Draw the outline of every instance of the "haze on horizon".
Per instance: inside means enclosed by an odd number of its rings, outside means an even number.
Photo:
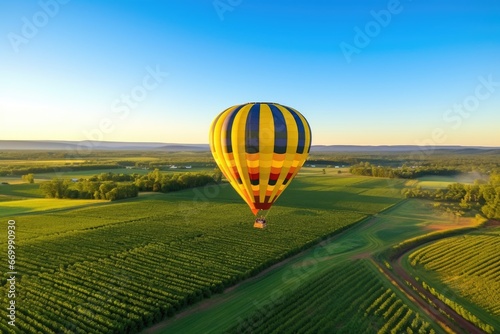
[[[139,1],[81,2],[62,0],[40,0],[36,1],[3,1],[0,8],[0,140],[95,140],[132,142],[207,143],[209,125],[218,113],[230,106],[251,101],[272,101],[298,109],[308,120],[313,131],[313,145],[429,145],[500,146],[499,126],[500,122],[500,42],[500,2],[487,0],[471,1],[347,1],[244,1]]]

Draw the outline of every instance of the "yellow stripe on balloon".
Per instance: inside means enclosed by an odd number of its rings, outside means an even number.
[[[251,185],[248,171],[246,155],[245,148],[245,138],[246,122],[247,118],[251,105],[247,104],[240,109],[234,120],[231,133],[232,139],[232,144],[233,152],[237,168],[242,181],[242,185],[243,190],[247,195],[253,203],[254,202],[253,195],[250,191],[252,185]]]
[[[259,201],[264,203],[266,195],[266,189],[270,174],[272,163],[272,159],[274,151],[274,143],[275,139],[274,132],[274,121],[270,107],[266,104],[261,104],[260,107],[259,134],[259,151],[261,156],[260,159],[260,186],[261,184]]]
[[[249,205],[251,209],[255,207],[253,202],[253,198],[250,197],[244,188],[240,186],[232,171],[232,167],[235,166],[233,154],[226,151],[226,143],[227,117],[239,106],[235,106],[228,109],[221,114],[219,118],[214,121],[211,127],[212,131],[210,136],[210,140],[213,145],[212,151],[215,159],[219,167],[230,183],[237,192],[245,201]]]
[[[273,201],[277,199],[277,197],[286,186],[282,185],[288,173],[296,154],[297,147],[298,141],[298,128],[295,120],[288,110],[280,105],[276,105],[279,110],[281,111],[284,116],[285,121],[287,129],[287,147],[282,166],[282,169],[278,178],[277,182],[271,195],[269,200]]]

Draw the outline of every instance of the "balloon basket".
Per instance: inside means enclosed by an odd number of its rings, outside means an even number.
[[[263,229],[267,226],[266,221],[264,218],[257,218],[254,223],[253,227],[256,228]]]

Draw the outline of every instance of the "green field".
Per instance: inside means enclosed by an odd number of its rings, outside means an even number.
[[[436,333],[434,328],[427,319],[407,306],[407,300],[400,298],[394,288],[389,284],[381,280],[376,272],[367,260],[358,259],[334,266],[317,277],[299,286],[284,297],[273,300],[268,304],[264,304],[248,317],[240,320],[228,330],[228,333],[311,333],[356,333],[391,332],[395,333],[411,331],[422,333]],[[200,332],[205,330],[200,326]]]
[[[27,199],[21,200],[0,202],[0,217],[12,217],[21,214],[31,213],[43,211],[49,211],[74,208],[82,206],[104,204],[107,201],[85,200],[55,199],[48,199],[42,198],[40,199]]]
[[[277,325],[287,322],[286,315],[292,312],[290,308],[293,304],[293,314],[306,314],[313,319],[309,324],[305,319],[297,325],[287,324],[298,332],[303,332],[318,321],[322,323],[326,333],[334,331],[358,333],[365,329],[369,332],[418,332],[418,326],[425,326],[423,332],[445,332],[442,328],[436,325],[399,290],[395,289],[368,259],[403,240],[427,233],[430,227],[449,223],[448,219],[432,209],[429,202],[422,200],[406,200],[389,209],[370,218],[326,242],[313,248],[279,268],[260,277],[251,280],[199,306],[195,306],[179,319],[169,321],[148,333],[196,333],[202,331],[206,333],[222,333],[230,330],[244,332],[253,329],[253,323],[259,323],[254,332],[280,331],[289,332],[269,325],[269,329],[265,328],[268,313],[278,317],[277,321],[269,320]],[[367,289],[351,290],[361,277],[368,280],[365,285],[380,287],[374,291]],[[354,305],[349,317],[337,317],[335,310],[347,309]],[[351,183],[360,185],[368,181],[387,182],[386,180],[369,179],[359,180],[353,178]],[[310,303],[284,302],[306,297],[310,299]],[[326,311],[313,313],[311,307],[313,300],[317,308]],[[355,274],[358,266],[363,267],[364,274]],[[330,297],[315,297],[308,293],[316,293],[320,296],[331,294]],[[279,296],[279,302],[275,302],[271,296]],[[385,296],[379,299],[381,292],[386,292]],[[386,304],[381,302],[392,296]],[[249,328],[237,328],[243,324]],[[350,293],[341,294],[346,291],[357,291]],[[379,304],[372,307],[377,299]],[[359,328],[355,324],[365,324]],[[394,309],[388,309],[395,303]]]
[[[26,200],[2,203],[5,207],[20,208],[8,218],[16,220],[16,239],[18,247],[16,269],[20,274],[22,282],[19,286],[18,328],[26,332],[40,331],[46,333],[80,329],[80,332],[136,331],[197,301],[252,275],[336,231],[399,201],[398,195],[402,183],[397,180],[390,181],[393,194],[387,197],[387,181],[360,177],[348,178],[325,175],[298,178],[268,215],[269,227],[263,231],[252,228],[253,218],[249,210],[227,184],[114,202],[80,208],[69,208],[66,201],[61,201],[60,210],[43,213],[29,212],[42,208],[46,200]],[[378,197],[373,194],[364,196],[363,192],[373,190],[377,185],[384,188]],[[317,187],[322,183],[324,189],[319,192],[306,188]],[[4,303],[6,296],[3,284],[1,295]],[[349,185],[356,185],[356,192],[351,192]],[[46,304],[47,298],[53,301],[52,307]],[[22,207],[30,201],[33,207]],[[3,323],[2,331],[8,331]]]
[[[40,190],[40,185],[36,183],[31,184],[27,183],[15,183],[13,184],[0,184],[0,196],[11,196],[25,198],[32,198],[36,197],[41,198],[44,196]]]
[[[474,173],[463,173],[458,175],[452,176],[426,176],[418,178],[418,182],[414,186],[419,186],[425,189],[432,189],[445,188],[450,185],[454,183],[472,184],[479,179],[483,180],[488,179],[481,175]]]
[[[0,185],[0,217],[16,220],[16,269],[20,283],[17,288],[17,330],[27,333],[135,333],[144,329],[148,332],[174,333],[269,332],[356,332],[422,332],[443,332],[443,328],[437,324],[380,270],[377,254],[397,243],[439,229],[452,228],[470,224],[472,219],[456,219],[433,209],[431,203],[424,200],[403,200],[400,195],[403,188],[410,185],[408,180],[365,177],[306,167],[267,214],[268,228],[261,230],[252,228],[253,214],[227,183],[169,193],[143,193],[140,197],[119,201],[40,199],[39,184],[27,184],[10,177],[7,185]],[[79,172],[35,174],[35,180],[54,177],[75,178],[92,176],[109,170],[91,170]],[[2,275],[0,291],[2,304],[6,303],[7,275]],[[113,173],[150,172],[146,170],[115,169]],[[4,322],[0,322],[0,332],[14,332]],[[441,180],[419,180],[414,182],[449,182]],[[210,167],[195,170],[213,171]],[[177,169],[171,172],[194,171]],[[6,238],[0,244],[5,248]]]
[[[499,329],[500,325],[500,282],[499,278],[500,272],[500,255],[499,250],[500,228],[493,228],[486,231],[471,232],[465,236],[451,237],[435,242],[430,245],[422,247],[408,256],[408,260],[411,265],[412,273],[440,291],[444,293],[445,297],[467,310],[483,322]]]

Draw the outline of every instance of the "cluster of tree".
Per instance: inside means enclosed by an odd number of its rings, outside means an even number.
[[[219,170],[216,170],[213,175],[201,173],[177,173],[173,174],[167,173],[163,173],[158,169],[153,170],[146,175],[138,176],[137,177],[134,183],[140,191],[144,191],[165,192],[176,191],[189,188],[204,186],[213,183],[217,183],[221,181],[222,175]]]
[[[378,177],[401,178],[416,178],[424,176],[433,175],[447,176],[459,174],[461,171],[455,167],[430,165],[416,166],[409,166],[405,164],[401,167],[396,168],[388,166],[375,166],[368,162],[362,162],[350,167],[350,172],[355,175],[360,175]]]
[[[108,173],[102,173],[97,175],[91,176],[88,180],[93,182],[100,181],[107,181],[120,182],[135,181],[138,177],[139,179],[139,174],[124,174],[122,173],[118,174],[110,172],[106,172]]]
[[[34,183],[34,174],[30,173],[29,174],[23,175],[22,176],[22,180],[29,183]]]
[[[56,178],[50,181],[40,184],[40,188],[46,197],[53,198],[90,199],[96,199],[115,200],[129,198],[138,196],[139,191],[171,192],[189,188],[198,187],[213,183],[220,182],[223,174],[217,169],[213,175],[198,173],[180,173],[172,174],[162,173],[158,168],[145,175],[133,174],[116,174],[110,172],[92,176],[87,179],[80,179],[76,182],[66,179],[60,179]]]
[[[459,208],[465,211],[473,209],[478,209],[488,218],[500,219],[500,174],[492,174],[488,183],[481,183],[477,181],[473,184],[465,184],[457,183],[449,185],[446,189],[423,189],[418,186],[414,188],[410,188],[403,190],[403,195],[408,198],[423,198],[438,201],[442,201],[458,203]]]
[[[46,197],[53,198],[84,199],[98,199],[111,200],[111,201],[139,196],[138,195],[138,188],[133,184],[119,184],[112,181],[95,181],[83,180],[79,182],[75,182],[65,179],[54,178],[53,180],[46,182],[40,184],[40,188]]]

